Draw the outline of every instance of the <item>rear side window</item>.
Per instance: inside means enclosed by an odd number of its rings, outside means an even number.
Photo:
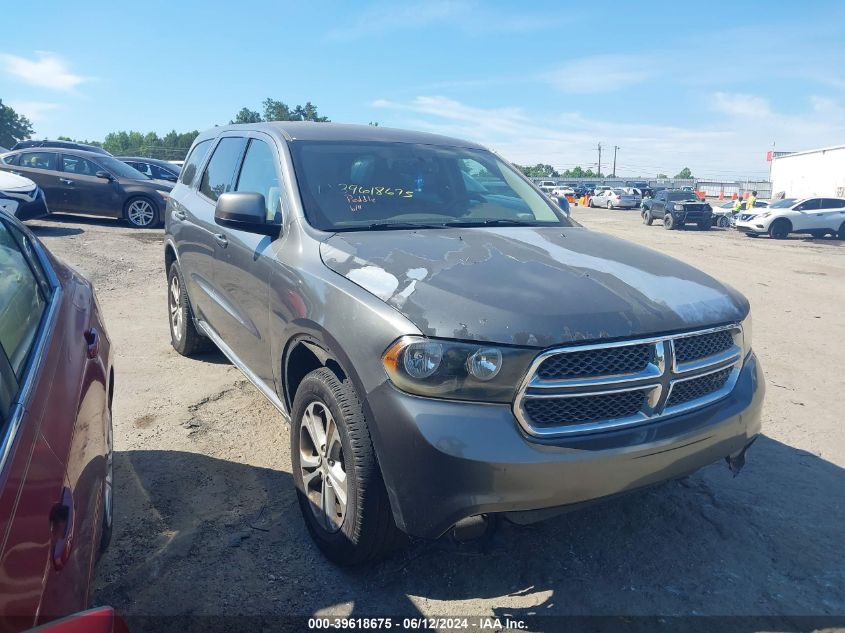
[[[13,372],[20,381],[47,303],[43,288],[20,246],[5,223],[0,222],[0,342]]]
[[[154,178],[159,179],[163,179],[172,178],[177,175],[175,171],[171,171],[154,164],[149,164],[148,167],[150,171],[148,175]]]
[[[822,209],[837,209],[845,207],[845,200],[832,198],[828,198],[826,199],[822,199],[821,206]]]
[[[22,154],[18,164],[22,167],[27,167],[36,169],[51,170],[57,170],[57,154],[53,152],[30,152]]]
[[[199,191],[215,202],[221,195],[232,190],[235,174],[246,139],[239,137],[224,137],[219,142],[203,174],[199,187]]]
[[[151,170],[150,165],[146,163],[135,162],[129,161],[123,161],[131,167],[144,174],[151,178],[154,177]]]
[[[182,169],[179,182],[187,186],[191,186],[196,176],[199,166],[203,161],[211,146],[211,139],[207,139],[195,145],[189,155]]]
[[[86,159],[77,156],[64,154],[62,157],[62,171],[79,175],[94,176],[100,169],[97,165]]]

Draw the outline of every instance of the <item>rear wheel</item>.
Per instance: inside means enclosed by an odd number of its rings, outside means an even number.
[[[845,240],[845,222],[843,222],[840,226],[838,231],[837,234],[837,238],[840,240]]]
[[[149,228],[158,225],[158,208],[154,202],[150,199],[142,196],[138,196],[128,200],[125,206],[124,213],[126,219],[132,227],[141,228]]]
[[[673,230],[675,227],[675,223],[673,215],[668,212],[664,217],[663,221],[663,225],[666,230]]]
[[[791,223],[787,220],[782,218],[774,221],[769,229],[769,237],[776,239],[783,239],[787,238],[791,230]]]
[[[168,309],[169,325],[172,346],[180,355],[189,356],[214,349],[211,341],[197,330],[194,320],[183,278],[177,260],[171,264],[168,274]]]
[[[348,378],[337,376],[331,369],[324,367],[308,373],[297,390],[292,409],[291,440],[292,467],[300,508],[308,530],[319,549],[334,563],[345,566],[374,562],[384,557],[402,541],[404,536],[395,525],[385,487],[375,455],[366,419],[356,391]]]
[[[611,201],[608,201],[606,204],[606,208],[609,210],[611,210],[613,209],[613,205]]]

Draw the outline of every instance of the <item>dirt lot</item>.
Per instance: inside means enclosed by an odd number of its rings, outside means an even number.
[[[110,221],[69,218],[31,223],[50,249],[94,280],[116,348],[116,530],[110,550],[100,565],[94,603],[114,605],[122,614],[159,615],[387,615],[619,614],[642,615],[845,615],[845,427],[842,409],[845,330],[845,242],[794,238],[785,241],[753,240],[728,230],[673,232],[641,224],[636,212],[575,209],[573,214],[588,227],[648,245],[697,266],[744,292],[753,303],[754,345],[765,369],[768,387],[763,436],[750,451],[746,469],[734,480],[723,464],[714,465],[689,478],[530,527],[505,526],[488,546],[418,543],[373,569],[345,573],[326,563],[308,539],[291,484],[288,429],[272,407],[221,354],[190,360],[171,351],[167,326],[161,231],[134,230]]]

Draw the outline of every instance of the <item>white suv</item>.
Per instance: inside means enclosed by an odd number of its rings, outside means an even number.
[[[775,239],[784,239],[791,233],[805,233],[817,238],[830,234],[845,240],[845,199],[829,197],[812,197],[802,199],[788,198],[774,202],[764,209],[754,209],[741,213],[736,222],[736,228],[751,236],[766,234]]]

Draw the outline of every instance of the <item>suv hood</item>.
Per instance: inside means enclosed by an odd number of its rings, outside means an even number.
[[[748,303],[742,295],[691,266],[638,245],[580,228],[542,227],[504,227],[337,233],[322,243],[320,251],[324,264],[395,308],[428,336],[543,347],[571,342],[644,336],[739,321],[748,314]]]

